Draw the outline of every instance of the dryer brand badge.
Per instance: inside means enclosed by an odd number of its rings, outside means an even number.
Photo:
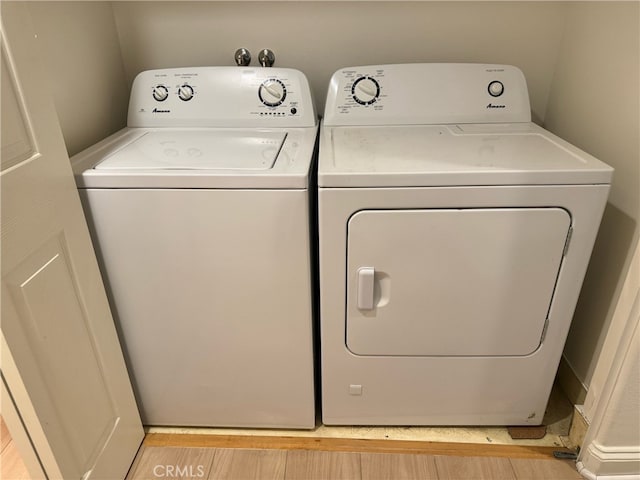
[[[490,103],[485,107],[488,109],[499,109],[506,108],[506,105],[498,105]]]
[[[152,112],[155,113],[170,113],[170,110],[166,110],[155,108],[154,108]]]

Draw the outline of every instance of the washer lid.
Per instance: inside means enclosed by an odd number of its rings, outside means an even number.
[[[226,131],[215,130],[207,131],[187,131],[173,130],[147,132],[100,162],[94,168],[98,170],[218,170],[222,169],[237,170],[267,170],[272,168],[286,137],[286,132]]]
[[[152,128],[125,128],[70,158],[78,188],[148,188],[171,189],[308,189],[310,172],[313,161],[318,127],[314,127],[278,129],[246,128],[196,128],[188,129]]]
[[[322,129],[319,168],[319,187],[441,186],[454,185],[579,184],[610,183],[612,169],[598,160],[532,123],[510,124],[424,125],[348,127],[326,127]]]

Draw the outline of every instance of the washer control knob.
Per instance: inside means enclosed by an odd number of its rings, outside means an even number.
[[[194,92],[193,87],[187,84],[184,84],[178,88],[178,97],[183,101],[188,101],[192,99],[194,95]]]
[[[375,103],[380,94],[380,87],[378,83],[374,78],[367,76],[363,76],[355,80],[352,86],[351,92],[354,100],[361,105],[369,105]]]
[[[169,92],[167,87],[163,85],[158,85],[154,87],[152,94],[153,98],[157,101],[161,102],[166,100],[168,96]]]
[[[499,81],[493,81],[489,83],[488,87],[488,91],[490,95],[494,97],[498,97],[502,95],[504,92],[504,85]]]
[[[278,79],[274,78],[271,78],[264,81],[259,88],[258,95],[261,102],[266,106],[273,107],[281,105],[285,100],[287,93],[284,83]]]

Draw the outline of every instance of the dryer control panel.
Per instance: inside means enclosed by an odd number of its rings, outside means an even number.
[[[194,67],[144,71],[135,78],[132,88],[128,114],[128,127],[311,127],[317,125],[317,118],[307,78],[300,71],[282,68],[218,67]]]
[[[529,99],[525,77],[517,67],[502,65],[472,64],[433,64],[378,65],[345,68],[336,72],[331,79],[326,103],[324,123],[328,126],[357,125],[449,124],[470,123],[502,123],[527,122],[531,120]]]

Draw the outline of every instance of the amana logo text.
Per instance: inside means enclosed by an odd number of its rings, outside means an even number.
[[[497,105],[490,103],[489,103],[486,108],[489,109],[493,109],[506,108],[506,105]]]
[[[154,108],[152,112],[155,113],[170,113],[170,110],[164,110],[156,108]]]

